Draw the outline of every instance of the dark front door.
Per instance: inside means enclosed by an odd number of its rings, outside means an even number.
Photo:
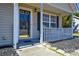
[[[30,11],[20,9],[19,11],[20,21],[20,25],[19,30],[20,28],[19,37],[22,39],[26,39],[30,37]]]

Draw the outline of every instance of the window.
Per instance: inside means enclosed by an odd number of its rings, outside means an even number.
[[[58,28],[59,26],[59,17],[58,16],[54,16],[47,14],[43,14],[43,27],[48,28]],[[37,15],[38,15],[37,18],[37,30],[40,30],[40,12],[38,12]]]
[[[43,22],[43,26],[45,27],[49,27],[49,23],[47,22]]]
[[[40,12],[38,12],[37,15],[37,30],[40,31]]]
[[[45,14],[43,14],[43,21],[49,22],[49,15]]]
[[[43,26],[45,27],[49,27],[49,15],[45,14],[43,14]]]
[[[59,22],[58,18],[59,20],[58,16],[51,16],[50,27],[53,28],[58,28]]]
[[[55,16],[51,16],[51,22],[56,22],[57,21],[57,17]]]

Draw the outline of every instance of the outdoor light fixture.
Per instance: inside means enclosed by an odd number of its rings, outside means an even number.
[[[37,9],[35,7],[34,12],[37,12]]]

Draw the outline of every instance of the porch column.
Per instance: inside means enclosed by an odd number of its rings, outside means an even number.
[[[14,17],[13,22],[13,46],[16,50],[17,48],[17,46],[19,34],[19,12],[18,3],[14,3],[14,13],[13,17],[14,15],[13,19]]]
[[[42,45],[43,41],[43,3],[41,3],[40,6],[40,17],[41,15],[40,22],[40,42]]]

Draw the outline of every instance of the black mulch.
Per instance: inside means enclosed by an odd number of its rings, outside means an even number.
[[[68,39],[70,40],[65,40],[54,42],[50,42],[51,46],[56,47],[63,50],[68,53],[71,53],[78,49],[79,49],[79,39],[78,38],[76,39],[70,39],[72,40]]]
[[[18,56],[18,55],[15,50],[16,49],[12,49],[14,48],[10,46],[6,47],[0,47],[0,56]]]

